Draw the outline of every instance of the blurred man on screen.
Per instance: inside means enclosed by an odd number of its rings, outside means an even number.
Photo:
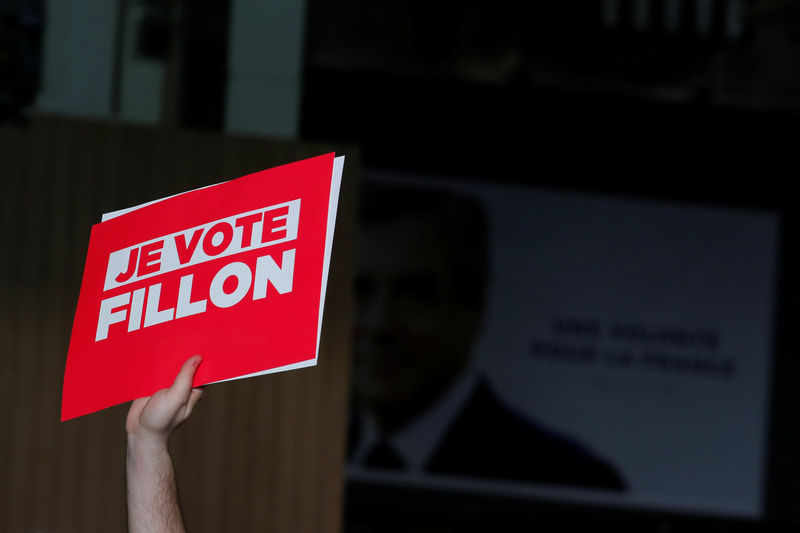
[[[471,365],[472,346],[480,330],[488,277],[487,225],[482,207],[474,199],[443,190],[371,183],[365,187],[362,200],[362,219],[357,278],[356,352],[354,362],[354,411],[351,421],[348,459],[352,468],[517,481],[621,490],[626,486],[621,477],[609,463],[575,441],[533,422],[504,404],[480,372]]]

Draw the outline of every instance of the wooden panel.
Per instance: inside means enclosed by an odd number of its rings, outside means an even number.
[[[125,530],[124,452],[125,405],[60,424],[60,390],[69,337],[91,225],[105,212],[313,155],[335,150],[348,156],[337,225],[318,367],[211,386],[192,418],[178,432],[172,442],[183,509],[192,532],[243,531],[321,532],[340,530],[351,322],[352,228],[360,158],[356,149],[189,132],[52,117],[37,117],[26,130],[0,129],[0,159],[3,193],[0,220],[0,306],[0,480],[0,532],[96,532]]]

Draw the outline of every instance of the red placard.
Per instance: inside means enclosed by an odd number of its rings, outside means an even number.
[[[182,363],[191,355],[200,354],[204,358],[195,378],[194,386],[251,375],[313,365],[316,361],[333,229],[343,160],[330,153],[257,173],[148,204],[109,219],[92,227],[83,279],[75,317],[65,371],[61,419],[66,420],[147,395],[170,385]]]

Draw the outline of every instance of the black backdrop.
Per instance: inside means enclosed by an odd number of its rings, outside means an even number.
[[[672,103],[627,95],[535,87],[524,84],[482,84],[449,78],[308,67],[305,73],[301,135],[310,139],[340,139],[361,144],[366,168],[398,170],[639,197],[775,210],[782,216],[769,431],[764,518],[760,521],[572,505],[555,502],[504,499],[393,488],[381,489],[351,483],[348,487],[347,523],[351,530],[385,523],[386,513],[407,518],[407,526],[431,523],[468,531],[515,524],[584,527],[599,519],[620,529],[634,531],[669,528],[681,531],[706,530],[710,527],[729,531],[779,529],[800,524],[800,514],[793,502],[800,491],[800,463],[795,458],[800,445],[800,425],[794,415],[795,406],[800,405],[798,348],[792,324],[796,324],[798,224],[791,187],[795,157],[790,133],[798,118],[793,113],[715,106],[703,101]]]

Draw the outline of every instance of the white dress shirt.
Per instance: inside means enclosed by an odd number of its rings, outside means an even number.
[[[351,466],[362,467],[368,454],[379,441],[384,440],[393,448],[404,461],[406,473],[419,474],[433,453],[437,445],[451,425],[476,386],[477,376],[473,369],[468,368],[450,384],[447,390],[436,399],[432,405],[398,431],[387,435],[382,435],[373,417],[368,411],[364,410],[357,414],[360,418],[360,431],[351,462]]]

